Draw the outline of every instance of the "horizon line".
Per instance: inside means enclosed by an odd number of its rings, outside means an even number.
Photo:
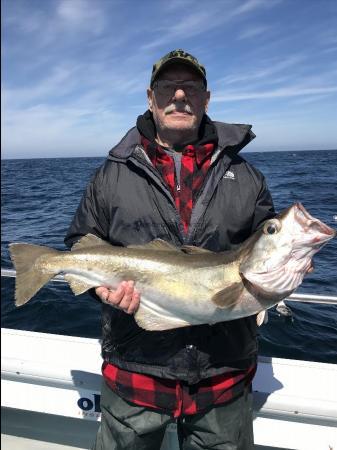
[[[40,159],[70,159],[93,158],[106,158],[108,155],[97,155],[95,156],[60,156],[38,157],[16,157],[8,158],[9,157],[2,158],[1,156],[1,161],[16,160]],[[331,148],[327,149],[313,149],[279,150],[247,150],[243,149],[240,153],[259,153],[288,152],[292,153],[299,152],[307,152],[330,151],[337,151],[337,148]]]

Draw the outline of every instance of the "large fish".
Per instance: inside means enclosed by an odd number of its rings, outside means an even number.
[[[11,256],[17,270],[15,299],[17,306],[24,304],[46,283],[57,274],[62,273],[76,296],[93,287],[104,286],[114,289],[121,280],[134,280],[141,295],[140,305],[135,315],[137,324],[146,330],[164,330],[200,324],[211,324],[257,314],[273,306],[289,295],[299,286],[310,267],[312,257],[325,243],[336,235],[336,231],[309,214],[301,204],[296,203],[274,218],[265,222],[261,228],[235,250],[216,253],[191,246],[175,247],[162,240],[156,240],[144,245],[116,247],[91,234],[86,235],[73,246],[72,251],[61,252],[47,247],[17,243],[10,244]]]

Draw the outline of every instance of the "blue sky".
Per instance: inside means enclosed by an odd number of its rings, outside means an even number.
[[[337,149],[337,0],[327,0],[179,0],[2,0],[2,158],[81,156],[103,156],[135,123],[137,116],[146,110],[146,92],[153,63],[171,49],[182,48],[196,56],[206,67],[211,96],[209,114],[213,119],[233,123],[251,123],[258,138],[248,146],[251,151],[318,149]]]

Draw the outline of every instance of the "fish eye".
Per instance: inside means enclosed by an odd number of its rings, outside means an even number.
[[[276,220],[271,220],[273,221],[269,221],[264,225],[263,232],[270,235],[275,234],[279,232],[281,228],[281,224],[280,221]]]

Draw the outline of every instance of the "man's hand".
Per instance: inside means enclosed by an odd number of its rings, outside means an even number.
[[[306,273],[310,273],[309,274],[313,272],[314,271],[314,267],[312,261],[311,264]]]
[[[129,314],[134,314],[137,310],[139,306],[140,300],[140,294],[134,287],[134,281],[122,281],[118,286],[116,290],[111,290],[105,287],[99,287],[94,290],[102,302],[118,308]]]

